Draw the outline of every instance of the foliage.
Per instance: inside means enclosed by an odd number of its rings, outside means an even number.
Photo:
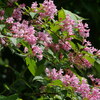
[[[1,89],[0,98],[3,100],[42,100],[99,100],[100,98],[100,74],[99,76],[100,70],[100,50],[93,47],[90,41],[87,41],[87,37],[89,37],[89,33],[90,29],[89,30],[88,24],[81,22],[85,19],[67,10],[63,9],[57,10],[57,9],[52,0],[45,0],[42,4],[37,4],[37,2],[33,2],[30,7],[23,4],[18,4],[16,0],[7,0],[6,5],[4,1],[0,1],[1,5],[0,6],[0,53],[1,57],[0,60],[1,70],[2,68],[1,75]],[[8,50],[12,57],[7,56]],[[11,63],[9,59],[13,60]],[[11,80],[8,82],[9,78]],[[16,59],[19,58],[19,60]]]

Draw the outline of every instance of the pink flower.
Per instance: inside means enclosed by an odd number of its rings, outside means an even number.
[[[100,59],[100,51],[99,49],[96,53],[96,54]]]
[[[12,16],[14,18],[19,21],[22,19],[22,12],[20,8],[15,8],[17,9],[14,9]]]
[[[83,67],[81,68],[85,67],[89,68],[93,66],[92,65],[89,61],[82,57],[84,56],[81,54],[77,54],[77,55],[73,53],[69,53],[68,58],[69,56],[69,61],[73,63],[74,64],[75,64],[79,67]]]
[[[30,35],[28,35],[24,36],[25,40],[29,42],[29,44],[34,45],[35,43],[36,45],[37,37],[32,34]]]
[[[77,88],[76,91],[77,92],[81,94],[83,98],[87,98],[90,92],[90,88],[88,84],[87,84],[85,79],[83,77],[82,82]]]
[[[24,53],[28,52],[28,48],[26,46],[24,49]]]
[[[33,26],[29,26],[28,23],[28,21],[23,20],[24,21],[22,23],[18,23],[20,22],[13,23],[11,30],[12,30],[12,33],[14,33],[14,37],[26,38],[24,39],[29,40],[30,43],[30,38],[33,42],[32,36],[34,37],[36,37],[32,35],[35,33],[34,27]],[[29,35],[29,39],[28,37]]]
[[[88,76],[94,84],[94,85],[100,86],[100,78],[94,78],[93,75],[88,75]],[[95,83],[96,83],[97,84],[95,84]]]
[[[46,17],[50,17],[48,18],[53,19],[55,14],[57,13],[57,11],[56,7],[53,2],[52,0],[45,0],[42,5],[42,10],[43,8],[44,12],[41,12],[40,15],[41,18]]]
[[[36,10],[37,6],[38,6],[37,2],[33,2],[31,6],[32,9]]]
[[[26,5],[23,3],[24,4],[20,4],[19,7],[21,8],[25,8]]]
[[[40,60],[42,60],[43,56],[41,53],[40,55],[36,55],[36,57]]]
[[[88,96],[89,100],[100,100],[100,89],[95,87],[92,89],[92,93]]]
[[[12,24],[14,20],[13,17],[10,17],[6,19],[6,23]]]
[[[33,44],[32,49],[34,56],[35,56],[40,60],[42,60],[43,56],[42,54],[43,52],[41,48],[38,46],[34,45]]]
[[[38,35],[39,40],[44,41],[48,43],[51,43],[52,39],[48,33],[43,32],[39,32]]]
[[[77,29],[78,27],[79,33],[80,35],[85,38],[89,37],[89,33],[90,29],[88,29],[88,25],[87,24],[83,25],[82,21],[80,20],[78,23]]]
[[[0,19],[1,21],[4,20],[4,16],[0,16]]]
[[[69,42],[67,41],[63,41],[59,40],[59,44],[62,46],[60,47],[66,51],[69,51],[71,48],[71,46]]]
[[[71,19],[70,15],[67,15],[65,20],[63,21],[62,22],[62,26],[61,24],[62,30],[63,31],[67,31],[68,33],[68,35],[74,35],[74,30],[73,32],[74,27],[73,26],[75,25],[75,21]],[[67,34],[67,33],[66,32],[66,34]]]
[[[0,38],[0,44],[4,45],[6,43],[4,39],[2,38]]]

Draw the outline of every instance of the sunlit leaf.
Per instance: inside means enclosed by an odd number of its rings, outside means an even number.
[[[29,70],[34,77],[36,70],[36,62],[32,59],[28,57],[25,58],[26,62],[27,65]]]

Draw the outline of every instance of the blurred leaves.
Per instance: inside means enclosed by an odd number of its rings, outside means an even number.
[[[0,96],[0,100],[18,100],[18,95],[16,94],[9,96]],[[19,98],[19,100],[20,100],[20,99]]]

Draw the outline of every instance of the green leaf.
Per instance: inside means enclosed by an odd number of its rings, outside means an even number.
[[[29,70],[33,76],[35,76],[36,70],[36,62],[32,59],[28,57],[25,58],[26,62],[27,65]]]
[[[15,100],[22,100],[24,99],[18,98]]]
[[[11,90],[10,89],[7,84],[4,84],[4,86],[7,90]]]
[[[1,100],[16,100],[18,97],[18,95],[16,94],[9,96],[2,96],[1,94],[0,99]]]
[[[48,53],[53,56],[54,56],[54,54],[52,50],[50,49],[48,49]]]
[[[59,95],[55,95],[54,98],[54,100],[62,100],[61,96]]]
[[[0,34],[0,38],[6,37],[5,36]]]
[[[2,31],[5,26],[6,25],[2,24],[0,26],[0,31]]]
[[[31,12],[30,11],[30,15],[33,19],[37,13]]]
[[[37,66],[36,75],[37,77],[37,75],[41,75],[44,71],[45,70],[45,66],[43,65],[39,65],[41,66]]]
[[[64,9],[64,11],[66,15],[70,15],[71,18],[76,21],[79,20],[83,20],[85,19],[75,14],[70,11]]]
[[[84,46],[80,45],[82,44],[77,43],[78,47],[80,50],[84,48]]]
[[[42,60],[36,63],[37,67],[36,72],[36,76],[40,76],[43,72],[44,74],[45,69],[45,66],[44,65],[46,61],[47,60],[43,59]]]
[[[12,43],[16,46],[17,44],[17,38],[9,37],[11,38],[9,38]]]
[[[78,51],[77,46],[74,42],[70,41],[69,42],[73,50],[75,50],[76,51],[77,49]]]
[[[44,78],[41,76],[35,76],[33,80],[34,81],[36,81],[43,82]]]
[[[99,65],[100,63],[100,59],[97,59],[96,61]]]
[[[37,100],[44,100],[44,98],[42,97]]]
[[[70,15],[70,16],[73,20],[77,20],[76,16],[71,12],[67,10],[64,10],[64,11],[66,15]]]
[[[57,86],[62,87],[63,83],[62,85],[62,81],[58,80],[53,80],[52,82],[47,85],[50,86]]]
[[[93,75],[94,75],[98,78],[100,78],[100,64],[99,63],[95,61],[93,68],[92,66],[93,71]]]
[[[66,13],[65,15],[64,9],[62,9],[58,11],[58,17],[59,21],[61,21],[65,19],[66,17]]]
[[[92,65],[94,65],[95,59],[94,58],[87,55],[86,55],[82,57],[89,61]]]
[[[82,37],[81,36],[73,35],[71,36],[69,37],[71,37],[82,42]]]
[[[60,25],[52,25],[50,26],[52,31],[56,33],[60,28]]]

